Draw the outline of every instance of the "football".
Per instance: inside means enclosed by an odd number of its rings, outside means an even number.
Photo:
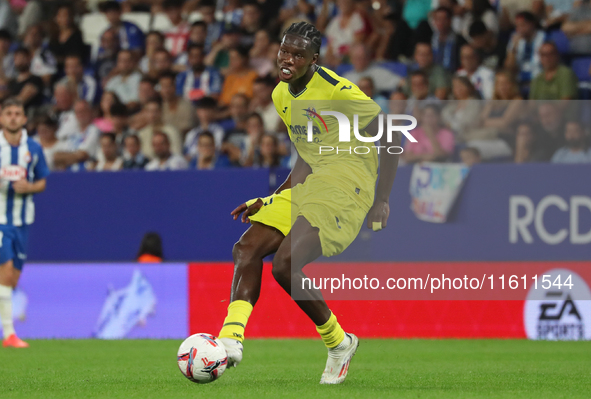
[[[191,381],[198,383],[208,383],[214,381],[222,376],[227,366],[227,356],[225,348],[222,342],[213,335],[205,333],[197,333],[189,337],[180,345],[177,356],[178,367],[184,376]]]

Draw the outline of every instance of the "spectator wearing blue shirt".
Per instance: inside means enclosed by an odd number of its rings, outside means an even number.
[[[105,15],[110,24],[109,29],[113,29],[118,33],[120,45],[122,49],[133,51],[140,55],[144,48],[145,36],[141,29],[136,25],[130,22],[121,20],[122,9],[120,3],[116,1],[108,1],[101,3],[100,8]]]
[[[65,75],[59,82],[63,84],[70,84],[77,89],[78,98],[85,100],[90,104],[95,105],[99,97],[99,87],[94,77],[84,73],[84,68],[82,59],[80,55],[68,55],[65,59],[64,67]]]
[[[178,74],[176,80],[176,87],[177,95],[181,96],[187,100],[196,101],[206,96],[212,97],[218,99],[222,86],[222,79],[218,71],[210,67],[206,67],[204,61],[205,56],[204,47],[197,45],[191,45],[187,51],[189,68],[185,71]]]
[[[591,149],[589,148],[588,141],[582,126],[579,122],[572,121],[566,124],[565,135],[566,145],[556,151],[551,160],[552,163],[591,163]]]
[[[507,56],[505,60],[505,67],[516,72],[521,83],[528,83],[537,75],[542,72],[542,68],[539,53],[540,48],[544,43],[546,36],[544,31],[540,30],[538,24],[536,17],[530,12],[521,12],[516,15],[515,24],[516,28],[514,33],[510,40],[507,50]]]
[[[231,166],[230,162],[227,157],[227,156],[216,151],[214,137],[208,130],[200,134],[197,143],[197,156],[190,161],[189,169],[207,170],[216,169]]]

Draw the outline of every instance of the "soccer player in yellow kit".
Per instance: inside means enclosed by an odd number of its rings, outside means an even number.
[[[389,213],[388,202],[398,163],[398,155],[382,151],[380,155],[380,176],[376,191],[378,155],[373,144],[361,142],[351,133],[351,142],[340,142],[337,118],[330,116],[320,117],[321,111],[331,111],[330,107],[350,117],[352,127],[354,114],[358,115],[359,132],[366,137],[375,136],[378,130],[380,107],[362,93],[356,85],[327,69],[317,65],[322,34],[312,25],[305,22],[291,24],[284,34],[277,60],[280,82],[273,92],[273,100],[278,113],[286,124],[299,156],[289,176],[273,196],[251,200],[232,211],[235,220],[242,214],[242,221],[252,224],[232,249],[235,268],[228,314],[219,335],[228,353],[228,363],[235,366],[241,361],[245,326],[259,296],[263,261],[264,256],[275,253],[272,272],[275,279],[314,323],[328,350],[328,359],[320,384],[337,384],[343,382],[347,374],[350,361],[356,351],[359,341],[357,337],[344,331],[322,297],[321,291],[301,285],[304,275],[302,268],[322,255],[331,257],[344,251],[357,236],[367,215],[367,227],[378,230],[386,226]],[[310,142],[307,132],[308,120],[313,120],[317,127]],[[351,149],[362,144],[370,148],[368,153],[355,154]],[[400,135],[394,134],[392,145],[400,145]]]

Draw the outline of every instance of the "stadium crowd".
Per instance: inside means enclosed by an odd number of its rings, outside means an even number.
[[[28,130],[41,144],[51,169],[72,171],[137,169],[154,170],[207,169],[230,167],[288,167],[294,160],[286,129],[274,107],[270,94],[278,81],[275,63],[281,34],[292,22],[304,20],[314,23],[324,36],[319,64],[332,69],[357,85],[388,113],[413,113],[420,123],[413,133],[418,143],[404,143],[403,162],[437,161],[488,162],[591,162],[588,128],[591,124],[589,102],[577,101],[591,98],[591,4],[589,0],[222,0],[33,1],[0,0],[0,100],[15,96],[24,102],[29,119]]]

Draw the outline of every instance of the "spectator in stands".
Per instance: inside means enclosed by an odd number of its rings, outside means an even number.
[[[467,44],[462,47],[460,56],[462,68],[456,73],[460,76],[466,76],[473,84],[480,98],[487,100],[489,100],[493,97],[494,89],[495,75],[494,71],[482,65],[477,51],[470,45]]]
[[[545,40],[545,33],[539,28],[537,18],[530,12],[519,12],[515,20],[515,31],[510,40],[507,50],[507,56],[505,60],[505,67],[518,74],[518,80],[522,83],[527,83],[542,70],[539,55],[539,50]]]
[[[43,115],[37,119],[37,134],[35,138],[40,144],[42,146],[43,152],[47,165],[50,170],[55,170],[54,155],[60,148],[60,144],[57,138],[56,133],[58,126],[58,124],[56,120],[47,115]]]
[[[435,64],[440,65],[451,73],[455,72],[459,65],[459,53],[460,49],[466,42],[462,37],[452,30],[452,11],[444,7],[440,7],[433,12],[433,33],[431,39],[431,43]]]
[[[75,88],[69,85],[57,84],[54,88],[54,104],[49,107],[45,112],[57,119],[59,123],[59,127],[57,132],[57,136],[60,141],[65,140],[79,131],[78,122],[73,111],[73,107],[76,97]]]
[[[256,154],[254,161],[253,166],[266,168],[289,167],[288,163],[282,161],[282,156],[279,149],[279,141],[276,135],[264,134],[260,141],[260,147]]]
[[[475,101],[477,93],[473,85],[467,77],[456,75],[452,82],[452,93],[455,101],[449,102],[443,110],[442,115],[446,126],[456,133],[457,140],[460,142],[465,142],[478,137],[471,136],[479,122],[478,117],[481,111],[481,102]]]
[[[251,112],[256,112],[261,116],[264,123],[264,130],[269,133],[274,133],[280,130],[283,123],[277,112],[272,100],[272,93],[276,85],[275,80],[269,77],[258,77],[255,81],[253,87],[253,97],[250,103],[249,108]]]
[[[149,232],[144,235],[141,243],[140,248],[136,257],[137,262],[142,263],[159,263],[163,261],[162,239],[158,233],[153,232]]]
[[[229,144],[235,145],[241,153],[239,156],[241,165],[249,167],[253,165],[255,159],[255,155],[260,152],[261,139],[265,133],[262,116],[256,112],[248,115],[246,121],[246,134],[244,135],[233,137],[229,140]],[[234,139],[240,137],[243,141],[237,144]],[[228,150],[234,150],[226,148]]]
[[[219,154],[216,150],[214,139],[212,134],[208,131],[204,131],[199,137],[197,143],[197,148],[194,152],[198,155],[191,160],[191,169],[205,170],[212,169],[218,169],[224,167],[230,166],[230,163],[227,157],[223,154]]]
[[[421,112],[420,125],[411,132],[417,141],[417,142],[406,141],[402,155],[402,159],[408,163],[441,161],[445,161],[449,159],[453,153],[454,149],[454,137],[453,133],[442,125],[439,105],[429,104],[424,107]]]
[[[343,62],[344,57],[348,54],[350,47],[354,44],[364,42],[366,35],[366,23],[359,12],[356,9],[354,0],[337,0],[338,14],[328,24],[324,33],[328,41],[327,51],[324,62],[330,66],[335,66]]]
[[[351,46],[349,56],[354,69],[344,74],[343,77],[357,84],[362,77],[370,77],[376,85],[377,92],[390,92],[396,90],[402,81],[402,77],[381,66],[375,62],[371,62],[371,57],[370,50],[362,43],[358,43]]]
[[[195,124],[194,119],[195,112],[191,103],[183,98],[176,95],[175,86],[175,75],[169,72],[161,75],[159,82],[160,92],[163,102],[162,114],[164,124],[172,126],[184,136]]]
[[[27,114],[34,111],[38,107],[42,105],[43,99],[43,91],[44,85],[41,78],[31,73],[31,53],[25,48],[18,48],[14,54],[14,67],[16,71],[16,77],[10,80],[8,84],[8,88],[11,95],[15,97],[23,103]]]
[[[165,0],[163,3],[163,8],[172,26],[164,32],[165,38],[165,47],[172,57],[176,57],[184,51],[186,47],[188,39],[190,27],[188,23],[183,19],[182,10],[184,0]]]
[[[139,68],[142,73],[147,74],[151,76],[155,75],[155,56],[157,51],[164,49],[164,43],[165,39],[163,34],[158,31],[150,31],[146,37],[146,41],[145,54],[141,59],[139,63]]]
[[[546,42],[540,47],[539,54],[542,67],[542,71],[531,82],[529,99],[534,100],[563,100],[576,99],[578,95],[578,80],[572,69],[560,63],[560,56],[555,44],[550,42]]]
[[[170,53],[165,49],[159,49],[155,51],[153,59],[153,66],[150,70],[146,75],[155,81],[157,81],[162,74],[171,72],[173,67],[173,59]]]
[[[459,29],[457,31],[462,34],[466,41],[471,41],[470,29],[471,25],[476,21],[482,22],[488,30],[497,35],[499,31],[499,25],[498,16],[491,3],[490,0],[469,0],[464,2],[463,9],[465,11],[461,17],[461,21]]]
[[[132,51],[139,58],[144,48],[144,34],[138,26],[130,22],[121,20],[122,9],[120,3],[113,0],[109,0],[100,4],[100,9],[105,15],[110,25],[108,29],[114,30],[118,36],[121,49]]]
[[[212,46],[221,37],[222,31],[222,23],[215,18],[216,4],[216,0],[201,0],[199,3],[199,8],[198,10],[202,17],[202,19],[207,25],[207,35],[205,44],[205,48],[209,51],[211,49],[213,50]]]
[[[44,39],[45,33],[41,25],[32,25],[27,31],[24,37],[23,42],[24,46],[28,49],[31,55],[31,65],[30,69],[32,74],[43,79],[43,81],[46,87],[50,86],[53,75],[57,73],[57,62],[54,56],[44,43]]]
[[[12,48],[12,38],[9,32],[5,29],[0,29],[0,54],[2,70],[3,73],[2,76],[9,79],[16,76],[16,72],[14,66],[14,52]]]
[[[81,32],[74,20],[74,12],[70,5],[61,5],[57,10],[54,19],[57,29],[52,32],[49,43],[49,50],[52,52],[56,59],[59,71],[63,71],[66,56],[72,54],[79,55],[82,59],[88,56]]]
[[[499,0],[497,4],[500,12],[500,20],[499,20],[501,31],[508,31],[512,29],[513,25],[516,25],[516,20],[521,12],[527,11],[536,18],[542,18],[544,11],[544,0]]]
[[[487,101],[479,118],[480,124],[480,129],[489,130],[489,132],[480,132],[486,137],[496,137],[500,135],[506,135],[511,129],[514,124],[522,115],[526,111],[525,104],[522,100],[518,85],[510,71],[502,70],[495,74],[495,88],[493,98],[494,101]]]
[[[214,122],[217,108],[217,103],[213,97],[204,97],[197,102],[196,109],[197,118],[199,122],[199,125],[188,132],[185,138],[183,149],[183,155],[184,153],[188,160],[196,156],[197,146],[198,136],[205,131],[209,131],[213,135],[215,144],[218,151],[221,149],[225,134],[224,130],[222,126]]]
[[[123,159],[118,155],[119,151],[116,137],[114,133],[103,133],[100,138],[101,151],[99,152],[98,159],[94,166],[94,170],[99,171],[117,171],[122,169],[123,163]]]
[[[388,110],[390,114],[403,114],[407,111],[408,107],[407,102],[408,98],[402,90],[398,90],[391,93],[389,100],[388,106]]]
[[[415,63],[410,69],[414,71],[419,70],[424,72],[428,78],[428,86],[429,94],[434,96],[442,100],[446,99],[450,91],[451,85],[451,80],[449,74],[442,66],[434,64],[433,59],[433,55],[430,43],[417,43],[415,47],[414,57]],[[411,91],[408,85],[406,89],[406,94],[409,95]]]
[[[8,88],[8,84],[9,80],[7,78],[3,77],[2,78],[0,74],[0,104],[5,100],[9,98],[10,97],[10,93]]]
[[[232,97],[230,105],[228,108],[230,117],[219,122],[224,129],[227,136],[233,133],[238,133],[243,134],[245,131],[245,126],[246,118],[248,115],[248,109],[249,99],[243,94],[237,94]]]
[[[124,106],[119,99],[117,95],[113,92],[109,91],[105,91],[102,95],[101,99],[99,103],[99,110],[98,108],[99,116],[92,122],[98,127],[101,132],[108,132],[113,131],[113,126],[112,126],[110,110],[112,105],[116,104]]]
[[[551,30],[556,29],[560,29],[563,23],[567,21],[571,12],[575,7],[575,3],[577,3],[577,0],[544,0],[545,10],[545,18],[544,25],[547,29]]]
[[[14,13],[10,1],[2,1],[0,4],[0,26],[12,35],[17,35],[19,26],[18,25],[18,20]]]
[[[534,133],[531,123],[524,121],[518,125],[516,132],[514,163],[544,162],[548,160],[547,155],[544,150],[541,142],[542,138],[539,135]]]
[[[169,135],[161,131],[155,131],[151,140],[152,147],[153,159],[145,166],[145,170],[149,171],[180,170],[187,169],[188,165],[185,159],[177,153],[175,154],[171,153],[171,144],[169,140]]]
[[[209,50],[209,48],[206,48],[205,45],[207,33],[207,25],[201,20],[193,23],[190,28],[189,33],[189,40],[187,41],[187,45],[184,51],[176,57],[174,66],[173,70],[177,72],[183,72],[190,66],[188,60],[188,49],[192,46],[196,46],[203,47],[206,54]]]
[[[162,118],[162,99],[159,97],[154,97],[147,102],[143,110],[149,124],[138,132],[138,136],[142,143],[142,153],[150,158],[154,157],[152,142],[153,136],[158,132],[168,135],[168,145],[174,154],[182,154],[182,140],[181,135],[173,126],[164,124]]]
[[[579,55],[587,55],[591,54],[591,4],[587,1],[581,1],[577,7],[573,7],[567,21],[562,26],[563,31],[569,38],[570,46],[570,52]]]
[[[207,66],[213,67],[225,76],[228,72],[230,60],[229,54],[230,50],[239,46],[241,35],[240,29],[235,26],[230,26],[224,29],[221,39],[219,41],[215,42],[210,51],[205,57],[204,61]],[[277,54],[275,52],[275,60]]]
[[[410,95],[407,102],[407,113],[414,115],[418,115],[418,110],[422,105],[439,101],[438,98],[430,94],[428,77],[426,73],[420,70],[418,70],[411,73],[410,78]]]
[[[148,163],[149,163],[149,159],[141,152],[141,143],[139,137],[136,135],[131,134],[124,138],[124,158],[123,169],[130,170],[143,170]]]
[[[262,16],[261,7],[256,0],[249,0],[242,5],[243,14],[240,25],[242,35],[240,43],[243,46],[250,47],[254,44],[256,32],[263,27],[261,19]]]
[[[77,171],[86,169],[84,165],[87,160],[97,158],[99,149],[100,130],[92,123],[93,117],[93,111],[90,103],[84,100],[78,100],[74,105],[74,112],[78,127],[78,131],[70,135],[63,142],[65,148],[54,154],[54,160],[56,168],[61,169],[69,169],[73,171]]]
[[[545,102],[538,105],[537,114],[537,119],[539,123],[535,130],[535,134],[540,137],[539,145],[544,155],[544,161],[549,161],[555,152],[560,148],[566,145],[565,135],[564,135],[566,123],[560,102]]]
[[[579,122],[571,121],[566,124],[564,136],[565,136],[566,145],[555,152],[551,160],[552,163],[591,163],[591,149],[589,148],[588,139],[585,134],[583,127]]]
[[[204,60],[205,55],[203,46],[191,45],[188,49],[188,60],[189,68],[185,71],[179,73],[176,78],[176,94],[190,101],[197,101],[206,95],[217,99],[221,91],[222,83],[222,79],[218,71],[210,67],[206,67]]]
[[[120,147],[123,145],[124,140],[128,135],[132,134],[129,128],[129,112],[126,106],[120,103],[116,103],[111,106],[110,111],[110,123],[112,127],[112,131],[111,132],[115,134],[117,146]]]
[[[482,21],[476,20],[478,21],[473,22],[469,29],[469,35],[471,39],[471,46],[476,49],[483,65],[493,70],[496,70],[504,65],[506,54],[506,46],[504,46],[498,38],[498,35],[488,29]]]
[[[77,89],[77,96],[79,99],[83,99],[87,101],[91,104],[95,103],[97,99],[98,89],[96,80],[90,75],[84,74],[84,67],[82,59],[79,55],[69,55],[65,57],[64,71],[65,69],[65,76],[58,82],[64,84],[68,84]]]
[[[268,59],[267,55],[271,41],[270,33],[267,30],[261,29],[254,35],[254,43],[249,52],[250,67],[256,71],[259,76],[266,76],[272,72],[275,67],[275,63]]]
[[[383,32],[377,33],[379,37],[376,52],[376,60],[383,60],[398,61],[399,58],[411,58],[413,53],[413,48],[412,41],[407,39],[412,36],[412,31],[405,20],[401,19],[399,13],[394,12],[390,12],[383,17]]]
[[[364,92],[367,96],[375,101],[380,107],[384,113],[388,113],[388,99],[382,95],[376,93],[373,79],[370,77],[363,77],[358,81],[358,86],[362,92]]]
[[[469,167],[471,167],[482,162],[480,152],[477,148],[471,147],[465,147],[460,150],[460,158],[462,163]]]
[[[237,47],[230,50],[230,62],[219,100],[220,105],[225,106],[229,105],[231,99],[237,94],[243,94],[250,99],[253,93],[253,85],[257,75],[256,71],[250,69],[249,65],[248,50],[243,47]]]
[[[116,73],[116,69],[120,44],[117,32],[113,29],[107,29],[102,35],[100,41],[101,45],[97,53],[93,58],[94,61],[92,67],[96,78],[100,83],[102,87],[105,87],[109,79]]]
[[[135,70],[133,55],[129,50],[121,50],[117,57],[117,68],[118,74],[109,79],[109,80],[105,87],[105,90],[114,92],[118,96],[122,103],[126,105],[130,109],[134,108],[137,104],[139,100],[138,96],[139,88],[139,84],[142,77],[141,73]]]

